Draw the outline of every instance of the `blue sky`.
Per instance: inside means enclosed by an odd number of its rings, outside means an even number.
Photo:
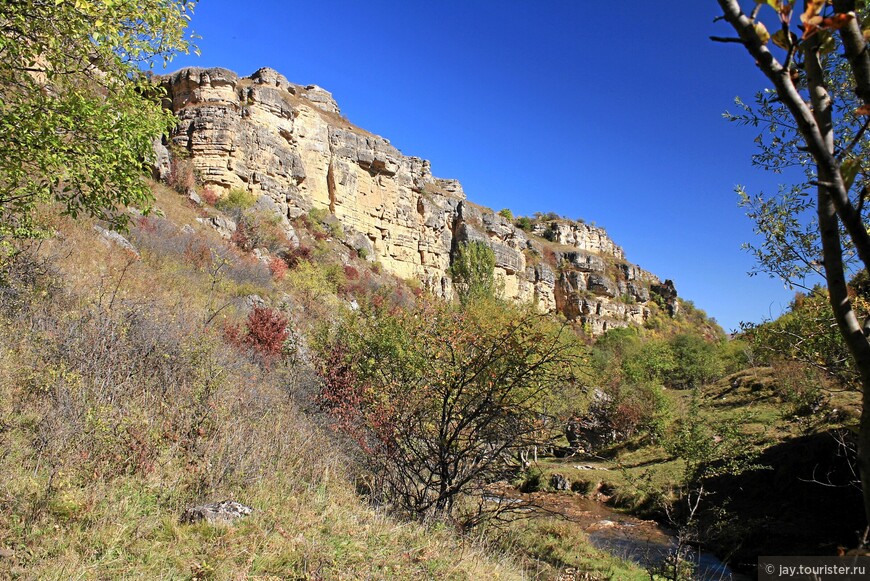
[[[632,262],[675,282],[679,294],[714,316],[725,329],[779,314],[794,295],[777,280],[747,276],[754,260],[739,246],[752,238],[752,226],[736,203],[735,185],[744,184],[750,192],[774,192],[778,178],[750,167],[755,131],[726,122],[721,115],[739,94],[747,101],[767,83],[741,46],[709,42],[710,34],[729,35],[726,23],[712,23],[719,11],[715,0],[686,0],[659,6],[648,2],[528,1],[307,0],[303,2],[202,0],[191,21],[202,56],[179,56],[170,66],[223,66],[246,76],[262,66],[271,66],[297,84],[318,84],[333,93],[344,115],[356,124],[387,138],[404,153],[430,159],[435,176],[460,179],[470,200],[498,209],[508,207],[517,215],[551,211],[604,226]]]

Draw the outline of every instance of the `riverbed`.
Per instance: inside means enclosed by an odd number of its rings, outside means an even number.
[[[544,513],[551,513],[553,518],[564,518],[574,523],[585,532],[593,546],[616,556],[632,561],[645,568],[653,567],[662,563],[677,547],[677,541],[673,533],[652,520],[646,520],[622,513],[597,500],[568,492],[541,492],[525,493],[502,491],[501,496],[502,502],[521,501]],[[690,551],[686,558],[695,566],[693,578],[703,581],[740,581],[748,578],[733,572],[713,555],[709,553]]]

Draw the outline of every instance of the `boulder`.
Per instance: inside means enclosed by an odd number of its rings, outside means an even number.
[[[152,178],[159,181],[167,181],[171,173],[171,164],[169,151],[159,138],[155,138],[152,143],[153,150],[155,155],[152,167]]]
[[[560,491],[567,491],[571,489],[571,483],[563,474],[559,473],[553,473],[550,479],[550,486],[553,490]]]
[[[106,229],[98,225],[94,225],[94,229],[98,232],[101,238],[106,245],[117,245],[129,252],[137,258],[141,257],[140,256],[136,248],[123,236],[117,232]]]
[[[237,225],[234,221],[224,216],[212,216],[205,221],[216,230],[220,236],[226,239],[230,239],[236,231]]]
[[[180,522],[184,524],[194,524],[203,521],[214,524],[231,524],[240,518],[248,516],[254,512],[252,508],[235,501],[230,500],[226,500],[216,503],[212,503],[195,506],[186,509],[180,518]]]

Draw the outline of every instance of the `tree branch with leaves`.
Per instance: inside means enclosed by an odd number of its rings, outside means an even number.
[[[731,39],[743,46],[773,86],[759,97],[755,111],[731,118],[763,127],[759,140],[775,172],[790,164],[803,170],[805,182],[783,190],[792,194],[771,199],[754,198],[756,229],[766,242],[756,253],[761,269],[785,277],[788,282],[821,266],[837,327],[855,363],[863,393],[863,409],[858,431],[858,463],[863,484],[865,511],[870,523],[870,347],[847,283],[850,274],[870,265],[870,244],[864,200],[870,167],[865,167],[868,149],[867,118],[870,113],[870,57],[862,28],[863,4],[850,0],[806,0],[800,8],[790,0],[755,0],[748,15],[737,0],[717,0],[725,20],[738,35]],[[771,35],[762,17],[773,17],[776,32]],[[815,189],[815,201],[807,201],[811,187]]]
[[[160,94],[145,72],[157,63],[166,65],[177,52],[188,52],[190,39],[185,32],[195,2],[186,0],[144,0],[134,3],[116,0],[9,0],[0,4],[0,244],[8,251],[13,241],[42,235],[34,214],[41,203],[56,202],[63,213],[75,217],[83,213],[122,226],[127,222],[120,210],[129,205],[147,208],[152,197],[145,179],[149,163],[154,157],[152,141],[175,126],[174,116],[161,108]]]

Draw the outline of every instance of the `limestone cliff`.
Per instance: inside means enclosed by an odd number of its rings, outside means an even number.
[[[454,250],[462,242],[478,239],[493,247],[497,271],[508,297],[522,301],[534,301],[544,310],[559,311],[599,333],[613,326],[642,323],[648,315],[652,289],[665,289],[669,304],[676,304],[672,285],[661,283],[657,277],[625,261],[624,253],[601,228],[565,220],[537,220],[528,233],[493,211],[468,202],[459,181],[433,177],[428,160],[403,155],[385,139],[357,127],[344,118],[331,94],[319,87],[295,85],[274,70],[264,68],[243,79],[230,70],[186,68],[162,79],[167,92],[166,106],[176,113],[179,123],[172,140],[174,145],[187,150],[204,186],[222,192],[238,187],[269,198],[280,213],[292,219],[315,208],[326,208],[340,221],[345,233],[345,242],[399,277],[418,279],[439,295],[450,296],[453,292],[448,270]]]

